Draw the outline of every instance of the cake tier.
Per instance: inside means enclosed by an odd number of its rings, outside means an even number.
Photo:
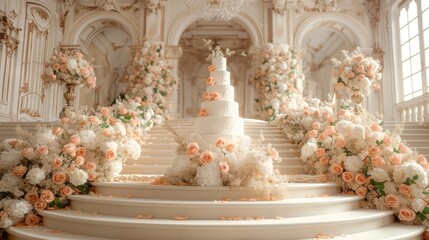
[[[215,84],[218,85],[230,85],[230,72],[228,71],[214,71],[210,73],[210,76],[214,78],[215,80]]]
[[[205,116],[207,117],[197,118],[195,124],[195,132],[197,135],[208,134],[231,135],[244,135],[244,121],[242,118],[234,116]]]
[[[219,100],[235,101],[234,100],[234,87],[230,85],[214,85],[212,86],[208,86],[207,88],[207,92],[217,92],[220,96]]]
[[[238,117],[239,115],[239,108],[238,103],[233,101],[228,101],[220,100],[218,101],[212,101],[202,102],[201,104],[201,108],[203,108],[207,110],[208,116],[234,116]]]
[[[241,148],[248,147],[250,144],[250,137],[246,135],[238,135],[240,136],[234,135],[230,135],[210,134],[202,134],[198,136],[200,136],[202,141],[207,144],[214,146],[212,150],[212,151],[216,150],[215,144],[217,139],[221,138],[225,139],[227,143],[234,143],[234,144],[237,148]]]
[[[226,58],[221,56],[217,56],[212,59],[212,63],[215,67],[215,70],[218,71],[226,71],[227,69],[227,62]]]

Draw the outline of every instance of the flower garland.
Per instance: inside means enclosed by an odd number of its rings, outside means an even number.
[[[77,50],[54,50],[54,54],[50,57],[49,61],[45,64],[45,68],[42,77],[44,84],[48,84],[56,81],[60,81],[66,84],[72,84],[79,85],[83,84],[90,89],[94,88],[96,84],[96,79],[94,71],[94,68],[89,61],[86,60],[81,52]]]
[[[298,67],[297,54],[295,50],[291,50],[288,46],[284,47],[276,46],[270,43],[268,43],[261,51],[259,54],[261,60],[261,64],[255,73],[255,79],[254,79],[256,87],[259,91],[260,97],[254,101],[256,101],[256,113],[258,118],[270,121],[274,120],[278,114],[281,114],[286,112],[288,108],[287,106],[288,98],[291,94],[298,93],[299,89],[299,79],[301,78],[298,74]]]
[[[129,65],[129,76],[125,77],[130,81],[126,91],[126,95],[133,97],[141,97],[144,102],[153,109],[158,114],[167,119],[172,118],[173,110],[171,103],[172,99],[171,99],[176,87],[176,78],[174,77],[172,72],[173,66],[167,58],[165,52],[165,47],[163,42],[160,42],[145,40],[141,48],[137,50],[135,54],[131,59]]]
[[[88,115],[69,112],[67,117],[61,119],[57,127],[39,129],[35,135],[19,130],[17,139],[7,139],[0,146],[0,209],[0,228],[5,228],[18,223],[23,222],[28,225],[38,225],[41,219],[34,211],[46,209],[67,207],[69,203],[67,196],[77,193],[89,193],[91,181],[110,181],[121,172],[123,162],[140,157],[144,134],[160,117],[155,115],[151,109],[145,106],[141,99],[137,98],[117,102],[114,106],[101,108],[93,114]]]
[[[381,69],[379,62],[370,57],[367,57],[361,53],[359,48],[354,51],[349,53],[348,51],[342,50],[343,56],[342,60],[332,59],[335,66],[333,72],[334,89],[339,98],[348,99],[352,96],[362,95],[364,96],[369,95],[371,89],[377,90],[380,89]]]

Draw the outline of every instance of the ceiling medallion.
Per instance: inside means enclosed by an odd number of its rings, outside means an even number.
[[[254,0],[186,0],[186,4],[190,7],[191,10],[197,12],[203,19],[208,20],[228,21],[237,16],[243,11],[244,6]]]

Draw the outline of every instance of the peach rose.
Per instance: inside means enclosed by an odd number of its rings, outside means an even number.
[[[215,84],[215,78],[210,76],[207,80],[207,86],[211,86]]]
[[[193,156],[197,154],[199,150],[199,145],[196,143],[193,142],[188,144],[186,154],[189,156]]]
[[[99,123],[99,119],[95,116],[90,116],[88,119],[88,121],[92,124],[98,124]]]
[[[208,115],[208,113],[207,109],[201,108],[199,112],[199,116],[202,117],[204,117]]]
[[[212,98],[210,93],[208,92],[204,93],[202,96],[202,100],[205,101],[210,101],[211,99]]]
[[[54,127],[52,130],[52,134],[57,136],[63,133],[64,132],[63,128],[59,127]]]
[[[364,187],[360,186],[360,187],[356,189],[356,194],[360,196],[366,196],[367,192],[367,189]]]
[[[81,142],[81,140],[79,136],[75,134],[75,135],[70,136],[70,142],[74,144],[75,145],[79,145]]]
[[[317,130],[312,130],[308,132],[307,135],[308,138],[315,138],[317,136],[318,132]]]
[[[55,172],[52,177],[52,181],[56,184],[63,184],[65,181],[67,177],[67,176],[64,172],[58,171],[59,172]]]
[[[227,152],[228,151],[230,153],[232,153],[235,149],[235,145],[232,143],[228,143],[225,148]]]
[[[220,97],[219,93],[215,92],[212,92],[210,93],[212,102],[213,100],[217,100],[221,98]]]
[[[104,128],[102,132],[104,137],[109,138],[111,135],[110,130],[107,128],[105,128],[105,130]]]
[[[343,181],[348,183],[349,182],[353,181],[354,177],[352,173],[348,172],[344,172],[343,171],[342,176]]]
[[[398,197],[394,195],[390,194],[386,196],[385,201],[386,206],[392,208],[398,208],[400,205],[400,201]]]
[[[142,101],[143,100],[139,97],[135,97],[134,99],[137,103],[141,103]]]
[[[322,156],[319,160],[320,164],[325,165],[327,165],[329,162],[329,158],[325,157],[327,156]]]
[[[224,148],[226,145],[226,140],[223,138],[218,138],[215,143],[216,147],[220,148]]]
[[[105,107],[103,107],[100,109],[100,113],[104,116],[107,117],[108,116],[110,111],[109,108]]]
[[[383,140],[383,144],[387,147],[390,147],[392,143],[392,141],[391,137],[387,136],[385,136]]]
[[[49,152],[48,147],[45,145],[40,145],[39,147],[38,145],[37,152],[41,155],[47,155]]]
[[[371,147],[368,151],[368,154],[372,156],[377,155],[381,152],[380,148],[376,146]]]
[[[316,151],[316,156],[320,158],[321,157],[325,154],[325,149],[321,148],[318,148]]]
[[[267,109],[267,114],[270,116],[274,114],[274,110],[272,108],[268,108],[270,109]]]
[[[216,69],[217,68],[213,65],[209,65],[208,67],[208,71],[211,72],[215,71]]]
[[[26,221],[24,221],[26,225],[31,226],[35,226],[40,224],[41,220],[41,219],[38,215],[31,213],[30,213],[26,215],[25,220]]]
[[[47,203],[49,203],[55,200],[55,197],[52,191],[48,189],[46,189],[42,191],[40,195],[40,199],[46,202]]]
[[[364,185],[367,181],[367,178],[361,173],[357,173],[355,177],[355,181],[360,185]]]
[[[204,164],[208,164],[208,163],[212,162],[213,158],[213,154],[209,151],[205,151],[201,154],[200,159],[200,163],[204,165]]]
[[[76,154],[76,156],[83,156],[81,157],[85,156],[86,152],[85,148],[81,147],[77,147]]]
[[[347,141],[345,139],[339,138],[341,139],[337,139],[335,142],[335,147],[338,148],[343,148],[347,145]]]
[[[378,123],[373,123],[370,125],[370,129],[373,131],[381,131],[382,129]]]
[[[406,196],[407,196],[411,195],[412,191],[412,190],[409,186],[404,184],[400,184],[399,187],[399,189],[400,193],[401,193]]]
[[[400,165],[402,162],[402,154],[395,154],[391,156],[390,159],[391,163],[394,165]]]
[[[19,165],[14,167],[12,172],[14,176],[21,177],[27,172],[27,167],[23,165]]]
[[[343,168],[338,164],[334,163],[335,164],[332,164],[330,171],[331,169],[331,173],[336,174],[337,174],[337,175],[342,173],[343,172]]]
[[[72,143],[67,143],[69,144],[65,144],[63,148],[63,151],[72,156],[74,156],[76,153],[76,146]]]
[[[60,158],[54,158],[51,163],[53,169],[58,169],[62,166],[63,162],[64,161]]]
[[[106,160],[110,161],[115,159],[116,157],[116,152],[112,149],[107,149],[104,153],[104,158],[105,156]]]
[[[408,208],[403,208],[399,210],[398,217],[400,220],[410,222],[410,221],[414,221],[416,217],[416,213],[412,210]]]
[[[32,159],[34,151],[33,148],[29,147],[25,147],[27,148],[24,148],[21,152],[24,157],[28,159]]]
[[[408,150],[408,147],[401,143],[401,144],[398,145],[399,152],[403,154],[408,152],[409,148]]]
[[[33,204],[34,203],[39,199],[38,193],[35,191],[29,191],[29,193],[28,191],[24,197],[26,201]]]
[[[119,111],[120,114],[124,115],[128,113],[128,110],[124,107],[120,107],[118,111]]]
[[[381,157],[378,155],[372,158],[372,162],[375,167],[381,167],[385,165],[385,160]]]
[[[311,128],[315,130],[319,130],[320,128],[320,123],[318,122],[313,122],[311,126]]]
[[[219,163],[219,167],[222,174],[227,174],[229,171],[229,166],[227,162],[223,161]]]
[[[37,210],[37,211],[46,209],[48,205],[47,204],[46,202],[41,199],[38,199],[33,205],[34,209]]]
[[[60,195],[65,196],[69,196],[73,194],[74,192],[74,191],[71,187],[67,186],[63,186],[65,187],[61,188],[60,193]]]
[[[324,141],[325,141],[328,136],[325,134],[323,133],[318,136],[318,140],[323,142]]]
[[[96,169],[96,164],[93,162],[87,162],[85,165],[87,171],[95,171]]]
[[[78,166],[82,165],[85,161],[84,157],[80,156],[77,156],[74,162],[77,166]]]
[[[89,172],[91,173],[88,173],[88,181],[92,181],[91,182],[96,180],[97,176],[97,174],[93,172]]]

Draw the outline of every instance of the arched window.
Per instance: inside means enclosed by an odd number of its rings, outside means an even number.
[[[401,70],[401,76],[403,88],[403,101],[406,101],[416,97],[420,96],[429,91],[428,79],[429,75],[429,0],[411,0],[405,2],[399,6],[399,35]]]

